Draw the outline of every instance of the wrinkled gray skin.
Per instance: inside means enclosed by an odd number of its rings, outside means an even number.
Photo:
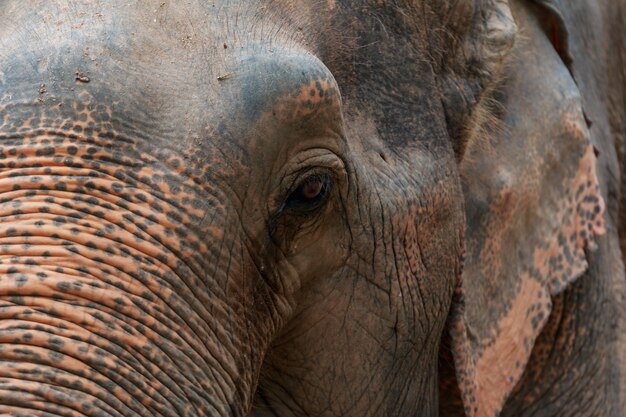
[[[624,277],[618,232],[626,230],[620,217],[619,159],[624,157],[623,47],[619,21],[622,5],[519,1],[233,0],[163,2],[7,0],[0,5],[0,412],[13,416],[477,416],[621,416],[624,410]]]

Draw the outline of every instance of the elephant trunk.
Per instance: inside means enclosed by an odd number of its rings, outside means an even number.
[[[12,123],[8,117],[0,118],[0,402],[0,414],[107,416],[239,416],[247,414],[260,363],[260,341],[246,310],[247,294],[227,277],[241,272],[249,260],[244,251],[225,237],[225,227],[206,221],[206,202],[218,198],[199,187],[177,162],[148,157],[135,143],[85,123],[75,123],[72,130],[33,128],[28,118]]]

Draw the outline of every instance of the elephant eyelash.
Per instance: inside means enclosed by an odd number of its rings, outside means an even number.
[[[288,210],[292,210],[303,213],[309,213],[314,211],[324,205],[333,188],[334,183],[331,175],[327,174],[314,174],[309,176],[299,183],[297,187],[292,191],[286,199],[283,206],[283,211]]]

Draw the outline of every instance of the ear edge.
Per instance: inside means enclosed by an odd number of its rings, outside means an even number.
[[[562,251],[563,234],[555,235],[545,249],[538,249],[535,253],[535,266],[538,270],[525,271],[520,278],[522,285],[516,298],[500,325],[502,332],[494,344],[481,351],[472,351],[471,345],[480,343],[465,315],[465,295],[462,278],[458,283],[455,293],[449,322],[450,346],[456,371],[456,377],[467,417],[494,417],[498,415],[509,395],[519,381],[532,352],[534,342],[547,322],[552,309],[552,298],[558,295],[586,271],[588,265],[585,251],[594,249],[594,238],[605,233],[603,216],[605,203],[599,193],[595,171],[596,156],[590,143],[586,150],[577,177],[573,180],[572,189],[578,189],[591,181],[592,186],[585,186],[572,203],[582,215],[571,222],[562,219],[561,223],[570,223],[566,228],[572,231],[570,253],[572,257],[571,270],[561,275],[549,270],[542,271],[538,269],[547,267]],[[531,316],[531,327],[516,325],[517,318],[528,313],[528,307],[539,301],[543,305]],[[515,373],[494,373],[493,369],[510,369],[510,360],[516,360]],[[551,277],[542,285],[532,275],[537,273]],[[587,217],[587,213],[595,214],[595,220],[581,222],[579,217]],[[540,300],[535,299],[537,293],[543,294]],[[517,339],[517,343],[510,342]]]
[[[562,103],[558,134],[570,140],[574,145],[564,148],[575,153],[577,169],[565,189],[573,190],[560,203],[568,207],[555,222],[558,226],[549,239],[536,248],[530,267],[520,273],[517,305],[510,306],[507,314],[513,318],[503,326],[509,333],[500,340],[518,340],[510,346],[504,345],[476,350],[472,347],[480,345],[478,338],[473,332],[465,313],[466,298],[463,279],[459,280],[450,317],[451,350],[454,357],[457,378],[466,414],[470,417],[494,417],[500,412],[508,396],[521,377],[524,367],[530,356],[534,342],[548,319],[552,306],[551,298],[563,291],[587,270],[586,251],[593,250],[595,237],[605,233],[603,216],[604,202],[600,193],[596,171],[596,156],[590,141],[590,134],[584,119],[580,98],[571,102]],[[555,270],[559,254],[567,260],[564,271]],[[528,319],[524,328],[515,327],[515,319],[518,314]],[[533,305],[537,293],[541,293],[541,307],[533,311],[528,308]],[[511,374],[511,360],[518,361],[516,368]],[[508,369],[499,374],[493,372],[493,368]]]

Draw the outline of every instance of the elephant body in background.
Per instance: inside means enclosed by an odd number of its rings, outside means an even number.
[[[0,416],[477,416],[622,416],[626,411],[626,284],[622,254],[626,249],[626,126],[624,1],[498,0],[232,0],[161,2],[4,0],[0,7]]]

